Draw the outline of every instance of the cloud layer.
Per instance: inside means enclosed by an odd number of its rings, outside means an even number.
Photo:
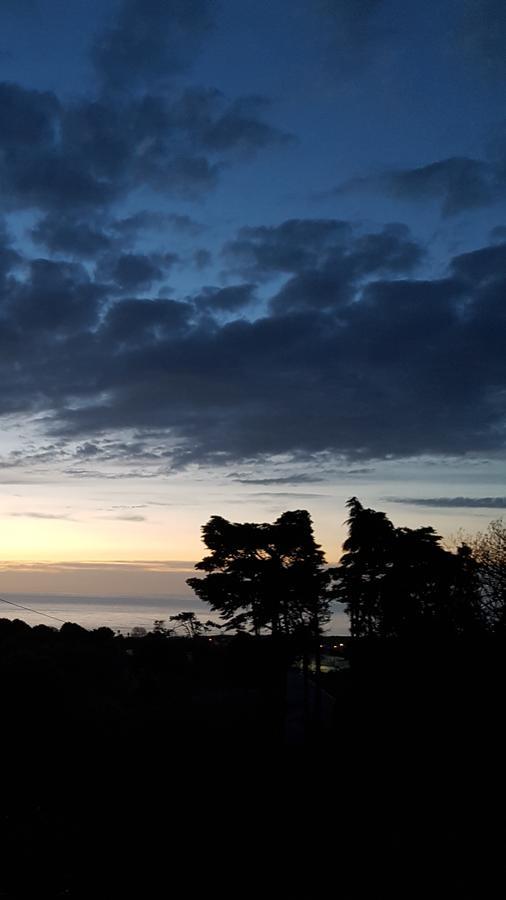
[[[299,459],[327,452],[353,460],[433,454],[502,453],[505,441],[506,249],[504,227],[496,226],[493,242],[466,253],[455,253],[435,275],[425,247],[404,222],[367,225],[340,216],[252,217],[250,225],[228,219],[218,246],[181,248],[178,240],[205,239],[205,227],[177,205],[181,198],[202,198],[219,185],[232,166],[247,163],[251,156],[289,146],[290,136],[271,122],[267,97],[229,93],[187,79],[199,48],[212,31],[216,5],[207,0],[122,0],[89,51],[95,79],[93,91],[71,96],[6,82],[0,84],[0,206],[6,221],[0,232],[0,415],[35,416],[49,443],[24,455],[32,460],[54,459],[86,476],[86,465],[127,459],[136,469],[148,460],[161,468],[240,461],[285,454]],[[491,205],[506,195],[506,165],[500,152],[490,159],[454,155],[349,183],[344,189],[378,190],[397,200],[436,202],[445,217]],[[369,46],[386,5],[378,0],[331,3],[313,3],[339,51]],[[487,53],[499,65],[494,37],[484,24],[473,43],[472,53]],[[467,4],[461,32],[469,38],[476,4]],[[24,222],[25,236],[16,242],[8,228],[18,232]]]
[[[395,502],[403,503],[411,505],[440,508],[500,509],[506,509],[506,497],[440,497],[438,498],[389,498]]]
[[[1,252],[3,285],[0,323],[2,412],[37,412],[46,416],[46,428],[57,435],[91,441],[89,437],[129,429],[165,434],[178,448],[173,463],[242,459],[278,453],[313,454],[328,450],[356,459],[425,453],[496,452],[504,447],[506,243],[455,256],[443,278],[423,279],[412,275],[424,254],[405,226],[392,225],[371,233],[356,233],[349,222],[297,219],[266,228],[244,229],[223,250],[237,273],[263,281],[281,274],[285,280],[267,293],[266,306],[245,319],[243,309],[254,302],[254,283],[247,281],[225,288],[208,288],[191,298],[144,297],[136,291],[157,283],[174,260],[146,255],[100,256],[94,278],[81,263],[46,259],[20,260],[4,234]]]

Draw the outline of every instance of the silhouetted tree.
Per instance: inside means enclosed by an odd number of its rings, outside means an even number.
[[[332,571],[336,581],[336,599],[344,603],[350,619],[350,629],[352,637],[360,638],[378,635],[380,629],[379,622],[386,595],[385,582],[392,564],[394,537],[394,528],[385,513],[364,508],[357,498],[353,497],[346,503],[350,513],[347,522],[349,533],[343,545],[343,554],[338,568]]]
[[[139,638],[145,637],[147,633],[146,627],[142,626],[134,626],[131,633],[132,637]]]
[[[335,572],[335,597],[345,603],[350,617],[351,633],[354,638],[436,635],[445,636],[463,634],[482,625],[476,570],[468,549],[464,545],[454,554],[441,547],[441,538],[431,527],[411,528],[395,528],[384,513],[365,508],[354,496],[347,504],[350,514],[348,519],[349,535],[343,546],[344,553]]]
[[[215,623],[209,620],[204,623],[200,621],[194,612],[182,612],[170,617],[170,621],[175,622],[174,629],[182,628],[187,638],[194,638],[200,636],[205,632],[207,632],[214,628],[218,627]]]
[[[477,574],[483,607],[488,627],[494,631],[502,633],[506,632],[506,527],[501,519],[491,522],[485,532],[481,532],[469,540],[469,544],[472,557],[477,567]]]
[[[195,568],[207,573],[205,577],[188,579],[188,583],[201,599],[209,603],[212,609],[219,612],[229,627],[240,628],[251,627],[255,634],[266,628],[275,636],[292,634],[304,627],[319,636],[322,625],[328,619],[330,598],[326,595],[329,581],[323,552],[315,540],[308,511],[298,510],[284,513],[273,523],[231,523],[219,516],[213,516],[202,529],[204,542],[211,552]]]

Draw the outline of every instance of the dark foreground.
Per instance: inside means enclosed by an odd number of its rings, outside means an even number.
[[[274,648],[270,642],[241,636],[224,643],[153,636],[128,641],[102,629],[91,633],[66,625],[60,632],[0,621],[0,671],[2,694],[2,766],[0,898],[125,896],[128,888],[141,898],[203,891],[236,897],[253,892],[351,897],[502,897],[488,887],[495,861],[504,853],[503,789],[505,761],[504,716],[504,655],[498,645],[428,647],[371,646],[353,651],[351,668],[323,679],[322,715],[317,721],[317,687],[310,686],[305,716],[301,675],[283,673],[291,660],[289,648]]]

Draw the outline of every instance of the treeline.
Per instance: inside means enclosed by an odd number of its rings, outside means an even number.
[[[203,539],[210,553],[195,567],[206,575],[188,581],[198,596],[220,615],[226,629],[248,629],[257,634],[268,631],[275,637],[293,637],[316,647],[335,601],[342,602],[349,616],[351,637],[355,642],[367,639],[441,640],[503,632],[506,627],[506,530],[500,521],[491,523],[488,530],[451,550],[444,548],[441,537],[430,527],[395,527],[385,513],[365,508],[355,496],[348,501],[348,535],[338,567],[328,568],[321,548],[315,541],[310,515],[304,509],[285,513],[273,523],[232,523],[216,515],[203,527]]]

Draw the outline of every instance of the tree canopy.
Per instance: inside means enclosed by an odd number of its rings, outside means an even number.
[[[491,522],[486,530],[477,534],[469,540],[470,551],[477,566],[477,573],[484,611],[488,627],[494,631],[504,633],[506,629],[506,527],[503,520],[499,519]]]
[[[405,527],[396,528],[384,513],[363,507],[357,498],[349,499],[348,537],[343,546],[344,552],[339,565],[334,571],[335,598],[344,602],[349,616],[352,637],[392,637],[434,635],[445,637],[467,633],[482,626],[482,617],[476,566],[469,549],[464,545],[453,554],[441,546],[441,538],[430,526],[413,529]]]
[[[329,615],[330,596],[326,593],[330,579],[322,550],[315,540],[310,515],[304,510],[284,512],[274,523],[232,523],[219,516],[213,516],[202,528],[204,542],[210,552],[195,568],[206,573],[204,578],[188,578],[188,583],[200,598],[209,604],[213,610],[219,612],[229,628],[251,628],[256,635],[265,629],[270,630],[273,636],[294,634],[306,629],[316,636]]]

